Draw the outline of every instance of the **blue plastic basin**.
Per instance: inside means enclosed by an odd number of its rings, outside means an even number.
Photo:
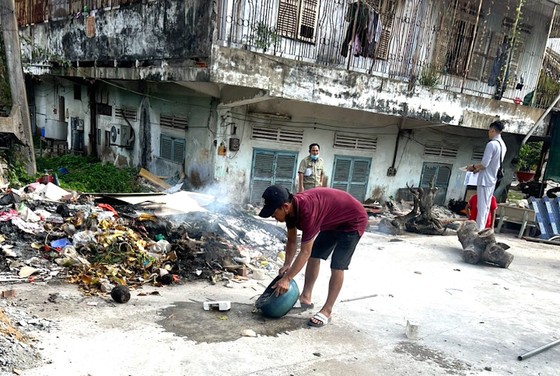
[[[272,318],[280,318],[290,311],[298,300],[300,292],[296,282],[292,279],[290,283],[288,291],[286,293],[276,296],[273,286],[283,277],[279,275],[272,281],[255,303],[256,308],[259,309],[264,316]]]

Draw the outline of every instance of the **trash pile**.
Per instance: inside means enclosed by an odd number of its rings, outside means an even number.
[[[203,279],[215,283],[225,278],[247,278],[252,270],[276,268],[276,254],[284,248],[285,231],[255,218],[245,211],[231,206],[219,205],[205,197],[203,205],[170,214],[158,214],[165,205],[146,206],[141,203],[131,204],[118,197],[82,195],[64,190],[50,182],[46,184],[36,182],[19,190],[7,189],[0,198],[0,276],[0,282],[45,282],[55,278],[64,278],[71,283],[78,284],[86,294],[109,293],[115,286],[124,285],[132,287],[148,283],[156,285],[176,283],[183,280]],[[165,195],[171,207],[180,207],[180,203],[194,199],[186,198],[184,191]],[[145,201],[153,202],[148,194]]]

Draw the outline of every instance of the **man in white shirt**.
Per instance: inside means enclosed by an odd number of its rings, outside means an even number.
[[[488,136],[490,140],[487,144],[481,162],[468,167],[468,170],[478,174],[477,189],[477,195],[478,199],[477,206],[478,211],[476,220],[479,232],[485,229],[487,219],[490,209],[491,198],[496,185],[498,171],[501,166],[507,150],[507,148],[501,136],[501,133],[505,127],[505,123],[499,120],[491,123],[488,129]]]

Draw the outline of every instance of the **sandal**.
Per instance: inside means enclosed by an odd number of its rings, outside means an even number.
[[[323,314],[319,312],[309,319],[308,324],[309,326],[316,327],[322,327],[330,323],[331,319],[332,318],[328,318]]]
[[[312,303],[308,303],[310,304],[300,302],[300,308],[303,310],[313,309],[314,308],[314,304]]]

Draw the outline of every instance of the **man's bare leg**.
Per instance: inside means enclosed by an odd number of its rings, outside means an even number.
[[[305,274],[305,279],[303,291],[300,295],[300,302],[307,305],[311,304],[312,294],[313,288],[320,271],[320,265],[321,259],[317,258],[309,258],[307,264]]]
[[[343,284],[344,278],[344,270],[331,269],[331,277],[329,283],[329,287],[328,296],[325,304],[319,312],[326,316],[329,319],[332,315],[332,310]],[[310,320],[317,324],[321,324],[312,317]]]

